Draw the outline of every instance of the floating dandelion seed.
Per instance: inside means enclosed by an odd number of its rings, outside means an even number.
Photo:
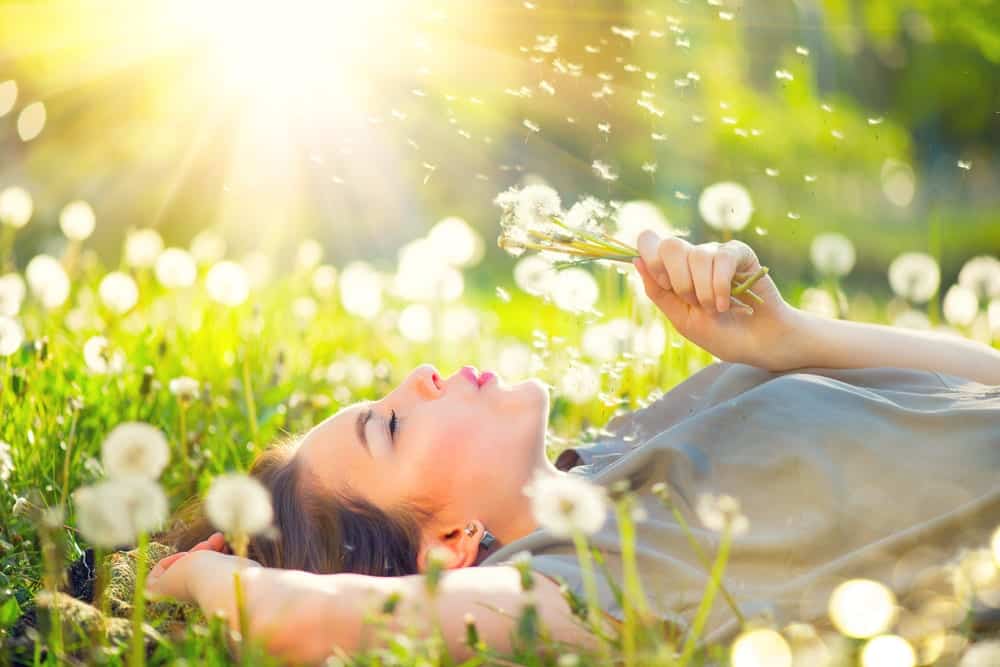
[[[811,53],[810,52],[809,49],[803,46],[796,46],[795,50],[798,55],[807,56]]]
[[[802,217],[799,213],[791,211],[790,210],[787,214],[787,218],[794,220],[798,220]]]
[[[651,133],[651,139],[654,141],[666,141],[668,138],[666,134],[657,133],[653,132],[655,133]]]
[[[552,479],[536,478],[522,490],[530,497],[533,514],[540,525],[558,537],[569,537],[577,530],[586,535],[594,534],[604,524],[607,514],[607,501],[604,489],[581,478],[568,476]]]
[[[96,219],[93,209],[87,202],[81,200],[68,203],[60,212],[60,227],[63,233],[68,239],[76,241],[83,241],[93,233],[96,225]]]
[[[16,103],[18,91],[16,82],[12,80],[8,80],[0,83],[0,117],[4,116],[11,111]]]
[[[550,95],[555,95],[556,91],[553,85],[547,81],[543,80],[539,82],[538,87]]]
[[[732,21],[735,17],[735,13],[726,11],[719,11],[718,15],[721,20],[726,21]]]
[[[270,494],[266,488],[256,479],[240,473],[227,473],[214,478],[205,500],[205,511],[212,525],[228,535],[248,537],[266,532],[272,527],[273,511]]]
[[[28,142],[38,137],[44,129],[46,121],[46,110],[45,105],[41,102],[35,102],[24,107],[20,113],[17,120],[17,131],[21,141]]]
[[[779,69],[775,71],[775,77],[779,79],[790,81],[794,80],[793,74],[789,71],[785,69]]]
[[[622,37],[629,41],[633,41],[639,34],[638,30],[616,26],[611,26],[611,33]]]
[[[673,195],[676,199],[685,201],[690,200],[690,196],[685,193],[675,189]]]
[[[95,485],[81,488],[72,494],[76,511],[76,524],[83,536],[94,545],[107,549],[135,544],[139,533],[157,530],[167,518],[168,502],[160,486],[149,478],[132,476],[105,480]]]
[[[940,282],[940,270],[935,259],[926,253],[908,252],[900,255],[889,265],[888,276],[891,288],[898,295],[914,303],[925,303],[937,292]]]
[[[24,341],[24,330],[17,320],[4,315],[0,315],[0,357],[6,357],[12,355],[20,348]]]
[[[610,134],[611,130],[611,124],[606,122],[597,124],[598,131],[605,134]]]
[[[759,628],[742,633],[734,642],[731,648],[731,657],[732,667],[792,667],[792,651],[787,641],[776,631],[765,628]]]
[[[866,579],[852,579],[838,585],[829,599],[828,612],[831,619],[839,631],[846,636],[863,639],[876,636],[886,631],[895,620],[897,612],[895,594],[881,583]]]
[[[101,462],[109,477],[119,477],[138,476],[154,480],[158,478],[169,461],[169,446],[165,437],[160,430],[147,423],[141,422],[126,422],[118,425],[107,435],[101,446]]]
[[[592,164],[592,168],[597,171],[599,176],[603,179],[609,181],[614,181],[618,179],[618,174],[614,171],[610,165],[600,160],[594,160]]]
[[[137,268],[147,268],[152,267],[163,250],[164,245],[163,240],[159,233],[152,229],[140,229],[129,233],[125,243],[125,260],[128,265]]]
[[[833,109],[831,105],[824,103],[825,104],[821,104],[821,108],[824,112],[831,113],[833,112]]]
[[[139,294],[137,285],[134,279],[127,274],[120,272],[111,272],[102,279],[99,285],[99,295],[103,304],[116,314],[124,314],[133,308],[137,303]]]
[[[871,126],[876,126],[881,125],[884,121],[884,117],[872,117],[867,119],[868,124]]]
[[[777,169],[771,168],[765,168],[765,172],[767,176],[774,177],[778,176],[781,172]]]
[[[15,273],[10,273],[0,276],[0,315],[12,317],[16,316],[19,312],[27,290],[26,284],[19,274]]]
[[[721,230],[738,231],[744,228],[749,221],[753,211],[752,201],[748,192],[742,185],[732,182],[721,182],[707,187],[700,196],[698,205],[700,214],[707,224],[716,229]]]
[[[831,134],[835,139],[842,140],[844,139],[844,134],[839,130],[831,130]]]
[[[194,284],[197,274],[197,268],[194,259],[186,250],[179,248],[166,248],[157,258],[155,262],[155,274],[158,281],[163,286],[169,289],[189,287]]]
[[[814,266],[821,274],[840,278],[846,275],[854,268],[856,257],[854,245],[846,236],[838,233],[825,233],[814,238],[810,248],[810,257]]]
[[[651,175],[656,173],[658,167],[657,162],[642,162],[641,169],[643,172],[651,174]]]
[[[15,228],[20,228],[25,226],[31,218],[34,209],[31,195],[24,189],[16,186],[12,186],[0,191],[0,223]]]
[[[495,289],[496,296],[503,302],[510,302],[511,298],[509,292],[501,286],[497,286]]]
[[[540,132],[540,126],[536,123],[528,119],[524,119],[523,122],[524,127],[525,127],[531,131],[536,133]]]
[[[803,177],[805,182],[809,183],[813,183],[817,181],[817,176],[809,174],[805,174]]]
[[[972,161],[957,160],[957,166],[962,169],[967,171],[971,170],[972,166]]]
[[[767,230],[764,228],[759,226],[755,226],[754,230],[756,234],[760,236],[764,236],[767,235]]]

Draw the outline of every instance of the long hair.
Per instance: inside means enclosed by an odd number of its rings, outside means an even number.
[[[251,537],[247,556],[267,567],[303,570],[321,574],[348,572],[376,576],[399,576],[418,573],[417,558],[421,542],[421,527],[434,519],[440,508],[428,507],[426,502],[406,501],[386,510],[349,491],[324,491],[310,479],[312,474],[300,465],[296,456],[298,439],[286,439],[261,452],[254,461],[249,472],[270,491],[277,537]],[[204,512],[202,500],[195,496],[185,501],[175,514],[169,528],[155,539],[180,550],[187,550],[216,532]]]

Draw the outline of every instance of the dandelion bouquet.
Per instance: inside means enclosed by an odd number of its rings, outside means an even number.
[[[498,246],[513,256],[519,256],[528,250],[535,250],[555,260],[552,267],[560,269],[582,263],[604,260],[632,263],[633,259],[640,256],[638,250],[605,231],[605,224],[614,222],[615,210],[596,198],[586,197],[576,203],[564,214],[558,193],[546,185],[531,185],[520,189],[513,187],[499,194],[494,201],[502,209],[501,222],[501,233],[497,240]],[[764,300],[750,288],[769,271],[767,267],[761,267],[757,272],[735,275],[730,296],[740,305],[747,305],[735,298],[745,293],[761,304]]]

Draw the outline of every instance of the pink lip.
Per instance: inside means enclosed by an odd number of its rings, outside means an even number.
[[[497,377],[494,373],[487,371],[483,371],[480,375],[478,379],[478,385],[481,387],[489,382],[493,380]]]
[[[469,366],[463,366],[459,372],[460,373],[478,387],[479,383],[479,379],[477,376],[477,371],[475,367]]]

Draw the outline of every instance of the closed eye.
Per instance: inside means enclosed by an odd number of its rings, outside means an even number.
[[[391,410],[391,417],[389,421],[390,440],[395,441],[394,435],[398,429],[398,419],[394,410]]]

